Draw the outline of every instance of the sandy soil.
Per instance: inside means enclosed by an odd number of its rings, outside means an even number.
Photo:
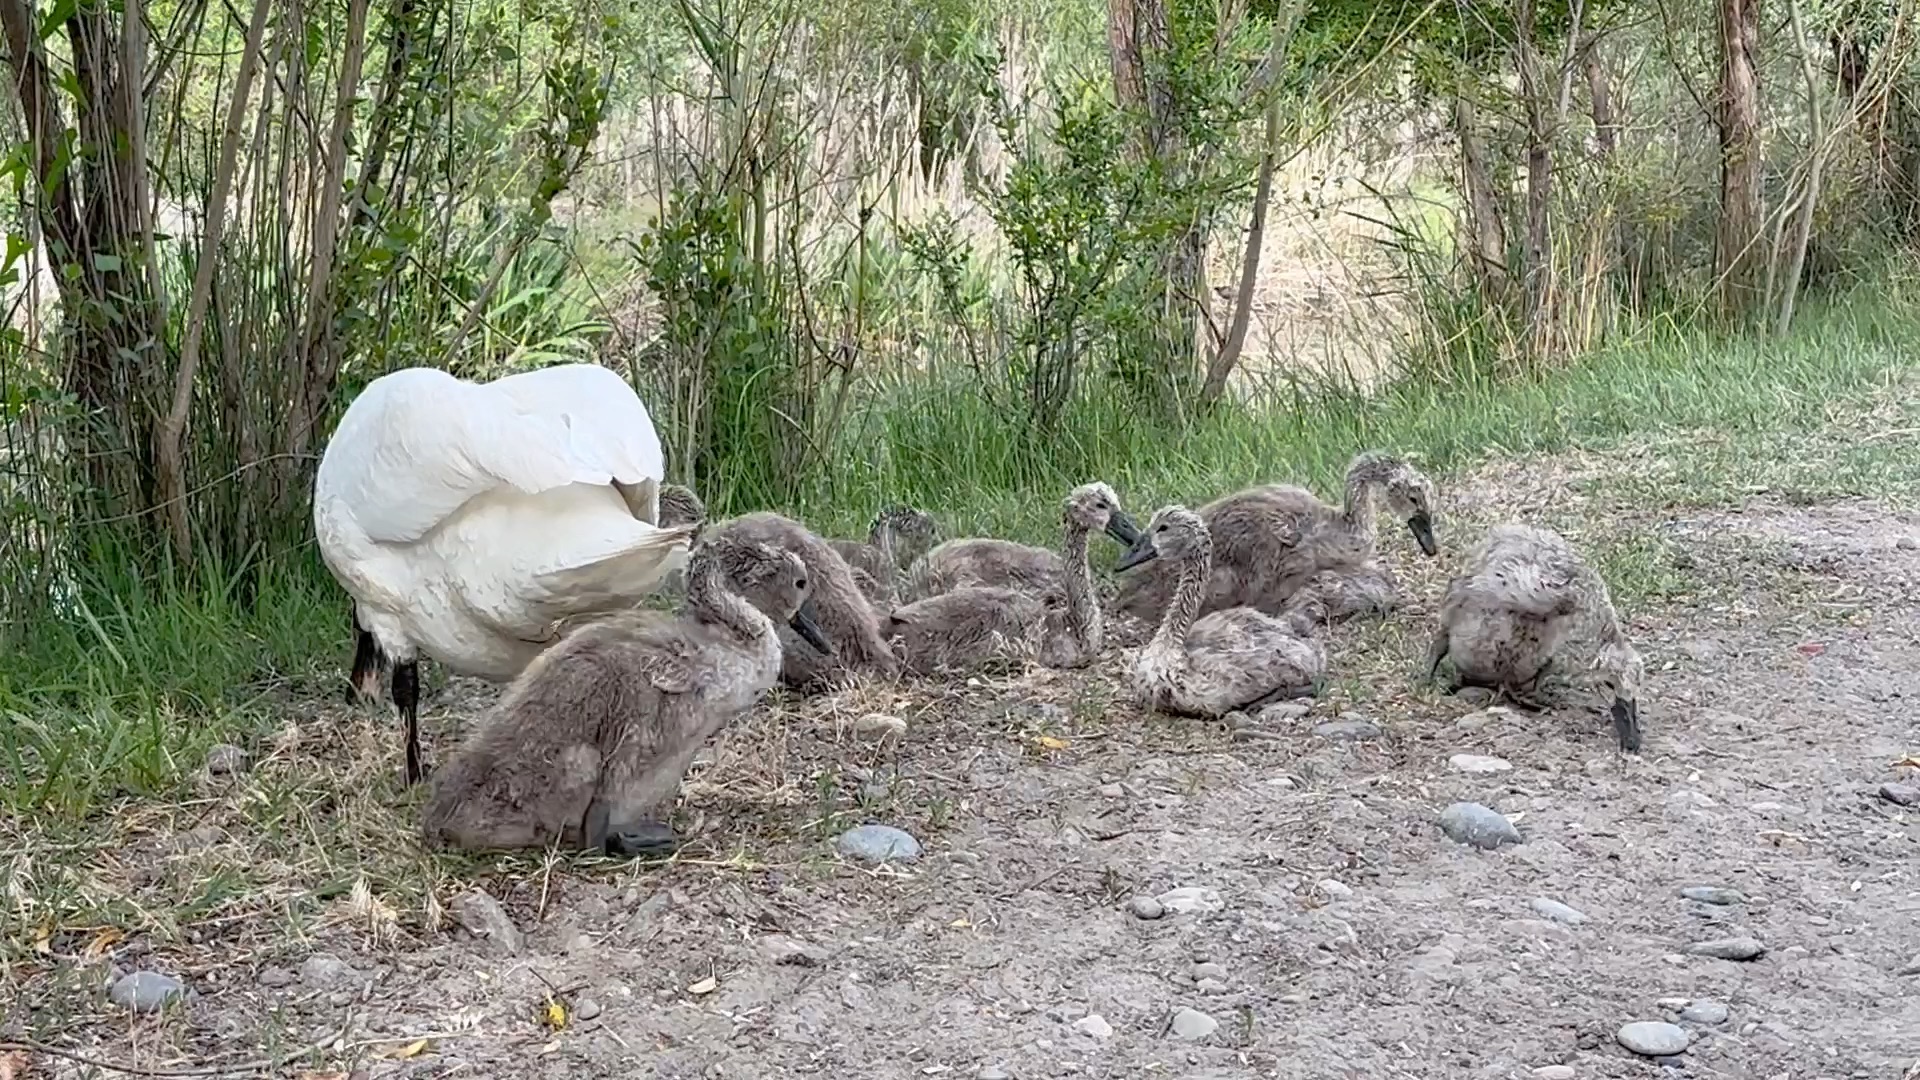
[[[1413,680],[1447,563],[1415,561],[1404,535],[1382,538],[1415,602],[1388,622],[1342,629],[1332,658],[1339,683],[1304,718],[1269,718],[1273,739],[1235,741],[1223,726],[1147,717],[1116,699],[1115,667],[953,687],[872,688],[766,709],[718,742],[687,785],[680,822],[700,840],[671,867],[527,861],[438,886],[424,913],[384,911],[377,897],[307,937],[278,940],[215,925],[152,956],[136,944],[36,980],[21,1001],[37,1006],[99,986],[106,964],[158,966],[187,978],[199,996],[170,1015],[134,1019],[97,1001],[50,1028],[20,1007],[7,1020],[86,1057],[215,1075],[774,1077],[781,1076],[1458,1078],[1605,1077],[1897,1078],[1920,1057],[1920,908],[1915,813],[1877,795],[1913,747],[1912,703],[1920,696],[1920,522],[1870,503],[1784,506],[1759,500],[1736,512],[1645,513],[1571,535],[1633,544],[1635,572],[1685,584],[1628,610],[1649,665],[1643,755],[1617,754],[1605,718],[1577,695],[1547,714],[1481,711]],[[1692,1023],[1685,1053],[1655,1062],[1617,1046],[1614,1032],[1629,1020],[1671,1020],[1694,999],[1725,1004],[1725,1023]],[[835,857],[832,837],[863,820],[904,827],[926,846],[917,862],[873,868]],[[1450,842],[1434,820],[1454,800],[1476,800],[1510,815],[1525,843],[1486,853]],[[1443,524],[1456,553],[1481,523],[1532,503],[1489,471]],[[458,927],[456,895],[472,885],[500,901],[524,939],[513,949]],[[1766,955],[1746,963],[1687,954],[1690,943],[1743,934],[1764,943]],[[1180,888],[1202,891],[1202,910],[1139,918],[1130,903]],[[875,744],[853,729],[871,711],[906,719],[905,739]],[[1329,717],[1375,721],[1378,737],[1333,741],[1310,732]],[[1706,905],[1678,895],[1694,884],[1738,889],[1745,903]],[[1476,775],[1449,766],[1456,753],[1500,756],[1512,769]],[[34,1053],[35,1075],[95,1075],[50,1054]],[[447,694],[436,713],[443,755],[462,699]],[[1572,925],[1537,912],[1536,897],[1562,902],[1588,917]],[[1218,1028],[1186,1039],[1180,1009],[1203,1012]],[[558,1031],[542,1015],[550,998],[569,1014]]]

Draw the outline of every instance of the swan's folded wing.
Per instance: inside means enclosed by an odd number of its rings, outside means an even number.
[[[610,479],[626,485],[664,478],[664,454],[650,414],[626,379],[610,369],[590,362],[555,366],[507,376],[487,384],[484,389],[505,397],[528,414],[554,418],[565,427],[569,454],[583,465],[606,474],[594,482],[605,483]]]
[[[659,529],[631,521],[634,538],[618,550],[534,574],[518,599],[545,619],[558,619],[581,613],[609,610],[634,603],[655,589],[668,573],[685,565],[695,525]]]
[[[523,411],[510,399],[432,368],[399,371],[374,381],[352,405],[331,438],[316,479],[316,502],[338,501],[372,540],[385,543],[415,542],[474,497],[506,486],[531,494],[578,482],[606,484],[610,471],[578,457],[567,418]]]

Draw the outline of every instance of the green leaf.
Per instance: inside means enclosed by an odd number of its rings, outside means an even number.
[[[118,255],[97,253],[93,257],[93,264],[96,271],[103,273],[119,273],[122,268],[122,260]]]
[[[75,14],[77,7],[77,0],[56,0],[42,21],[38,33],[38,40],[43,42],[55,33]]]

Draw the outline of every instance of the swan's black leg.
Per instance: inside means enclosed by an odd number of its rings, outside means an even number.
[[[419,685],[418,660],[413,660],[395,665],[392,678],[392,696],[404,722],[406,742],[406,782],[411,785],[425,778],[418,732],[418,707]]]

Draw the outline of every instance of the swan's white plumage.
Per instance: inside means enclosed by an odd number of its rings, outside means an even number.
[[[553,624],[561,618],[635,604],[685,561],[691,529],[658,529],[640,518],[652,516],[665,459],[648,412],[623,377],[599,365],[577,364],[532,371],[477,385],[434,369],[405,369],[376,379],[350,404],[330,440],[316,475],[314,521],[323,558],[357,605],[361,623],[396,662],[423,653],[458,672],[498,680],[511,679],[553,639]]]

